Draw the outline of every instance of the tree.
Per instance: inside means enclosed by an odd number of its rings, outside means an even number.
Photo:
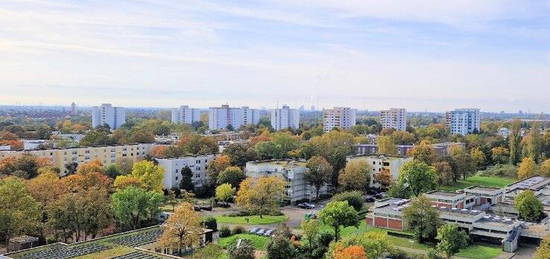
[[[201,214],[195,211],[192,204],[188,203],[182,203],[177,207],[175,211],[162,226],[163,232],[159,240],[160,245],[165,248],[169,248],[178,251],[178,255],[182,255],[182,249],[189,248],[199,245],[203,230],[201,226]]]
[[[543,145],[543,141],[542,137],[540,133],[540,127],[539,123],[533,123],[533,125],[531,125],[531,128],[529,133],[524,139],[525,145],[524,143],[525,152],[524,152],[527,157],[531,158],[531,159],[536,162],[540,162],[539,161],[541,157]]]
[[[450,147],[449,153],[452,160],[455,171],[455,182],[461,175],[464,181],[475,168],[474,162],[470,154],[466,151],[464,147],[457,145]]]
[[[319,213],[319,217],[324,224],[331,226],[334,230],[334,236],[336,241],[340,240],[339,239],[340,226],[346,227],[349,226],[356,226],[358,222],[358,218],[357,213],[355,209],[349,205],[347,201],[331,201]]]
[[[536,175],[536,169],[537,166],[534,160],[533,160],[529,157],[525,157],[520,164],[518,169],[517,174],[518,179],[523,179]]]
[[[294,253],[294,248],[293,248],[288,236],[283,231],[275,230],[275,236],[270,239],[267,245],[267,259],[283,259],[292,258]]]
[[[135,177],[130,175],[120,175],[118,176],[117,176],[114,182],[114,186],[117,190],[121,190],[126,188],[128,187],[145,188],[145,186],[141,179]]]
[[[285,194],[285,188],[286,182],[280,178],[275,176],[268,176],[270,177],[248,178],[241,182],[240,187],[237,193],[237,199],[236,197],[237,206],[248,211],[253,214],[259,215],[261,219],[264,214],[276,211],[279,207],[282,200]]]
[[[226,155],[222,155],[218,156],[213,160],[208,163],[207,173],[209,182],[212,186],[213,185],[217,182],[217,179],[218,175],[228,167],[231,166],[230,159],[230,157]]]
[[[111,164],[105,168],[105,172],[104,173],[108,176],[113,179],[115,179],[117,176],[122,175],[122,171],[120,170],[116,164]]]
[[[240,242],[237,242],[229,247],[229,258],[232,259],[254,259],[255,257],[255,250],[252,242],[248,239],[240,239]]]
[[[470,154],[474,164],[478,169],[482,167],[485,164],[486,160],[485,154],[481,150],[479,147],[476,147],[471,150]]]
[[[233,188],[231,184],[225,183],[226,184],[222,184],[217,187],[216,188],[215,195],[217,200],[221,201],[227,204],[228,201],[232,199],[236,191],[236,188]]]
[[[544,214],[544,210],[543,205],[536,197],[533,191],[527,190],[517,195],[514,201],[514,207],[518,210],[520,218],[529,221],[537,221],[542,218]]]
[[[343,190],[354,191],[352,190],[364,191],[369,184],[370,180],[370,176],[372,169],[366,160],[362,159],[355,159],[348,162],[345,167],[341,172],[338,178],[339,185]]]
[[[383,168],[382,168],[380,172],[376,174],[374,174],[374,177],[375,181],[379,183],[383,189],[387,189],[392,183],[393,181],[393,177],[389,169]]]
[[[546,236],[541,242],[534,255],[534,258],[537,259],[548,259],[550,254],[550,236]]]
[[[79,166],[78,164],[77,173],[80,174],[85,174],[93,172],[105,173],[104,172],[103,164],[98,160],[93,160],[93,161],[82,163]]]
[[[433,241],[437,233],[437,229],[440,224],[440,220],[439,215],[437,209],[432,207],[432,204],[430,199],[423,195],[413,199],[410,203],[410,206],[404,209],[402,217],[405,223],[406,228],[413,231],[416,240],[422,243],[426,241]]]
[[[228,167],[218,175],[217,184],[221,184],[228,183],[232,185],[233,186],[239,186],[240,184],[246,177],[243,171],[238,167],[232,166],[233,167]]]
[[[315,187],[315,199],[318,200],[319,198],[319,191],[322,186],[326,184],[330,181],[333,170],[333,168],[326,159],[320,156],[313,156],[307,161],[306,166],[308,170],[304,174],[305,180]]]
[[[144,160],[134,164],[132,169],[131,176],[141,180],[147,190],[157,191],[158,192],[162,192],[163,186],[163,179],[164,169],[154,164],[153,162]]]
[[[242,167],[246,165],[246,162],[255,160],[257,159],[256,152],[248,144],[242,143],[234,143],[229,145],[223,150],[223,154],[229,157],[232,165]]]
[[[364,201],[362,192],[356,191],[346,191],[348,192],[344,192],[334,195],[331,199],[331,201],[347,201],[349,205],[353,207],[358,212],[362,209]]]
[[[187,166],[185,166],[185,167],[181,169],[181,174],[182,176],[179,187],[184,190],[189,191],[193,191],[194,189],[194,184],[192,180],[193,176],[193,173],[191,169]]]
[[[401,172],[397,181],[392,188],[392,192],[400,197],[408,198],[412,196],[417,196],[421,194],[434,189],[437,187],[437,174],[434,168],[428,165],[423,162],[413,160],[404,164],[401,168]]]
[[[156,146],[152,148],[150,152],[150,155],[155,158],[167,158],[167,151],[168,147],[166,146]]]
[[[365,251],[363,247],[358,245],[354,245],[343,248],[338,247],[334,253],[332,258],[337,259],[367,259],[367,257]]]
[[[519,120],[514,120],[512,123],[510,133],[508,137],[510,156],[510,163],[514,165],[515,165],[519,162],[521,153],[521,121]]]
[[[31,195],[27,190],[24,184],[21,180],[14,177],[9,177],[0,180],[0,237],[7,243],[11,237],[26,233],[30,233],[37,228],[40,220],[40,215],[39,204]]]
[[[446,224],[437,229],[437,234],[436,239],[439,241],[435,249],[445,254],[448,259],[453,255],[457,253],[460,249],[465,247],[468,245],[468,241],[469,237],[464,231],[460,230],[456,224]]]
[[[425,141],[421,141],[419,145],[417,145],[410,151],[408,155],[412,156],[415,159],[423,162],[429,165],[432,164],[435,159],[435,152],[433,148],[430,144],[429,142],[424,140]]]
[[[309,220],[302,221],[301,226],[302,231],[304,236],[307,241],[308,247],[310,254],[314,249],[314,243],[317,239],[320,232],[320,224],[318,220],[313,219],[309,219]]]
[[[382,258],[382,255],[389,252],[393,250],[391,246],[386,233],[382,232],[368,232],[361,235],[352,235],[348,236],[337,242],[331,242],[329,250],[326,255],[332,255],[331,259],[332,258],[347,258],[351,259],[360,258]],[[359,255],[361,257],[337,257],[340,256],[351,256],[350,253]],[[351,251],[345,249],[351,247],[357,247]],[[360,247],[366,255],[361,255],[359,247]]]
[[[376,142],[377,140],[378,152],[380,154],[393,155],[397,155],[397,148],[391,136],[378,136]]]
[[[129,187],[125,189],[116,191],[111,197],[114,216],[119,222],[121,227],[128,229],[136,229],[141,227],[145,222],[150,221],[156,216],[159,211],[159,207],[163,200],[162,194],[155,191],[147,191],[139,188]]]
[[[550,159],[548,159],[541,163],[541,164],[539,168],[540,175],[543,176],[550,177]]]
[[[439,161],[441,162],[437,162],[433,163],[433,167],[434,167],[437,173],[437,177],[439,185],[451,185],[453,181],[453,170],[450,164],[446,161]]]
[[[184,151],[184,152],[189,154],[196,155],[214,154],[218,152],[219,147],[215,139],[211,137],[206,137],[195,134],[186,134],[181,136],[181,139],[177,146],[181,147]]]
[[[508,149],[504,147],[495,147],[491,149],[491,157],[494,162],[498,164],[504,164],[509,161],[509,159],[510,153]]]

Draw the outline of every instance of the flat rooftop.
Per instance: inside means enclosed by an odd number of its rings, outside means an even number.
[[[518,189],[523,190],[527,189],[534,190],[539,190],[546,186],[550,184],[550,178],[548,178],[540,176],[534,176],[529,178],[510,184],[507,188],[510,190],[514,190]]]
[[[432,207],[437,208],[438,208],[441,213],[453,214],[457,215],[466,216],[476,216],[481,214],[485,212],[478,210],[463,209],[455,208],[437,207],[436,205],[432,205]]]
[[[463,193],[454,192],[442,191],[434,191],[426,193],[426,195],[430,196],[434,196],[451,197],[455,197],[463,195]]]
[[[464,192],[479,193],[483,193],[488,194],[501,192],[504,190],[501,188],[492,187],[476,186],[472,186],[464,189],[463,190]]]
[[[248,163],[257,165],[262,164],[271,165],[275,165],[287,167],[296,166],[304,166],[306,165],[306,161],[298,160],[259,160],[257,161],[253,161],[247,162],[248,165]]]

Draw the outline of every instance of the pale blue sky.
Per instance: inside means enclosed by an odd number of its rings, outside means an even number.
[[[205,107],[228,103],[235,106],[270,107],[285,103],[292,105],[345,106],[373,110],[392,107],[404,107],[412,111],[442,111],[456,107],[478,107],[485,111],[515,111],[550,112],[550,1],[472,0],[350,0],[208,1],[164,0],[73,0],[2,0],[0,4],[0,104],[68,104],[74,101],[84,106],[107,102],[122,106],[146,106],[169,107],[185,104],[198,107]]]

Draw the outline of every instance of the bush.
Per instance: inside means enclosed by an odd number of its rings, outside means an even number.
[[[324,232],[320,232],[318,238],[317,237],[318,244],[324,247],[328,247],[330,243],[334,240],[334,236],[331,232],[323,231]]]
[[[482,171],[479,171],[478,175],[485,176],[493,176],[504,177],[515,178],[517,174],[517,166],[512,165],[508,164],[498,164],[496,165],[488,168]]]
[[[331,201],[347,201],[349,205],[353,207],[356,211],[360,211],[363,205],[364,201],[363,197],[361,192],[357,191],[350,191],[348,192],[343,192],[336,195],[332,197]]]
[[[209,229],[212,229],[213,231],[217,231],[217,222],[215,218],[210,216],[211,217],[206,217],[203,221],[205,227]]]
[[[235,226],[232,231],[232,233],[233,235],[240,234],[245,232],[245,230],[243,226],[237,225],[239,226]]]
[[[219,236],[222,237],[227,237],[231,235],[231,231],[228,226],[222,226],[220,230]]]
[[[237,243],[229,247],[229,255],[230,259],[254,259],[255,257],[255,250],[251,241],[247,239],[242,239],[239,247],[236,246]]]

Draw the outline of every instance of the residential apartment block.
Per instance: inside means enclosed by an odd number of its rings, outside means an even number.
[[[349,129],[356,124],[356,110],[348,107],[335,107],[332,109],[323,109],[323,131],[328,132],[335,128],[344,129]]]
[[[101,105],[92,107],[92,127],[96,128],[103,125],[108,125],[112,130],[120,128],[124,124],[126,120],[126,116],[125,109],[121,107],[114,107],[110,104],[103,104]]]
[[[292,109],[288,106],[285,105],[281,108],[271,110],[271,125],[274,130],[281,130],[290,128],[295,129],[299,128],[300,116],[298,109]]]
[[[62,173],[63,174],[67,173],[66,165],[73,163],[78,163],[78,164],[95,160],[99,160],[103,165],[107,166],[123,159],[130,159],[133,161],[137,161],[144,158],[150,151],[154,144],[136,144],[134,145],[104,146],[105,147],[83,147],[63,149],[34,150],[26,151],[0,151],[0,160],[6,157],[19,156],[25,154],[29,154],[38,157],[48,158],[52,162],[53,166],[59,168]]]
[[[304,175],[307,170],[306,163],[305,161],[288,160],[271,160],[269,161],[255,161],[247,162],[245,172],[247,177],[252,177],[275,176],[283,178],[288,183],[286,193],[289,201],[294,204],[298,201],[307,199],[310,200],[315,198],[316,192],[315,187],[309,184],[305,179]],[[327,186],[323,186],[319,191],[319,195],[323,195],[327,193]]]
[[[446,113],[446,124],[451,134],[465,135],[480,131],[480,110],[472,108],[465,108],[463,109],[455,109],[454,111],[450,111]]]
[[[158,165],[164,169],[164,176],[163,183],[165,188],[168,189],[175,187],[179,188],[181,181],[182,177],[181,172],[185,167],[189,167],[193,173],[192,181],[195,187],[200,187],[207,182],[207,171],[209,162],[215,159],[216,155],[212,154],[211,155],[189,156],[176,158],[162,159],[157,159]]]
[[[191,123],[196,122],[200,121],[200,109],[190,108],[186,105],[176,108],[171,109],[171,121],[176,124],[193,124]]]
[[[401,167],[407,162],[412,161],[412,158],[391,156],[379,155],[372,155],[368,156],[351,156],[347,158],[347,161],[363,160],[367,162],[371,166],[372,170],[372,174],[370,178],[370,186],[377,187],[382,186],[376,180],[376,175],[380,173],[383,170],[388,170],[392,176],[393,181],[397,180],[399,176]]]
[[[406,131],[407,123],[407,114],[406,109],[402,108],[392,108],[388,110],[382,110],[380,113],[380,122],[382,126],[382,128],[392,128],[399,131]]]
[[[226,129],[230,124],[233,129],[237,129],[243,126],[251,124],[258,124],[260,119],[260,114],[259,110],[255,109],[251,109],[248,107],[234,108],[227,105],[223,105],[220,107],[211,107],[209,110],[209,129],[214,130]]]
[[[441,156],[449,155],[448,154],[450,147],[455,146],[460,146],[465,147],[465,143],[457,142],[445,142],[441,143],[432,144],[431,146],[435,152],[436,155]],[[378,146],[375,144],[357,144],[353,146],[355,150],[355,155],[373,155],[378,153]],[[409,155],[409,153],[416,145],[396,145],[397,155],[404,157]]]

